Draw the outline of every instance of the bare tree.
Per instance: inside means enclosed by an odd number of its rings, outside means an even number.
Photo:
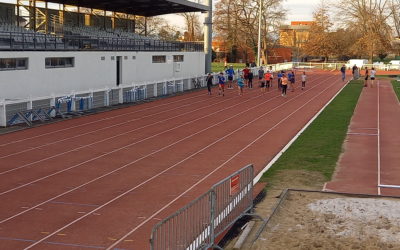
[[[327,62],[329,56],[335,54],[337,47],[335,44],[334,36],[331,32],[332,23],[330,19],[329,11],[329,7],[325,1],[321,1],[320,5],[316,9],[313,14],[314,23],[310,29],[308,42],[305,45],[304,49],[306,54],[316,56],[323,56]]]
[[[232,59],[235,60],[234,55],[237,49],[243,51],[245,60],[248,58],[250,52],[255,54],[257,49],[257,44],[259,13],[260,7],[259,0],[220,0],[216,6],[216,10],[214,13],[214,30],[216,31],[216,35],[224,41],[227,49],[231,52]],[[263,9],[262,16],[262,27],[263,31],[262,48],[263,61],[267,63],[267,48],[277,40],[280,21],[285,19],[285,12],[284,12],[281,4],[283,0],[262,0],[262,5]]]
[[[385,53],[391,49],[391,42],[393,38],[392,30],[388,23],[393,14],[393,13],[390,7],[392,0],[354,0],[350,1],[342,0],[336,6],[341,19],[350,31],[360,31],[361,33],[360,37],[355,41],[352,47],[353,52],[360,55],[368,56],[370,61],[372,62],[373,56],[381,53]]]
[[[197,13],[190,12],[186,13],[183,13],[177,14],[184,18],[185,22],[186,29],[185,34],[185,40],[188,41],[195,41],[202,40],[202,32],[199,16]]]

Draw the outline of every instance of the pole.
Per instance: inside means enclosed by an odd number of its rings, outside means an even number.
[[[204,26],[205,24],[204,41],[205,63],[205,73],[211,73],[212,52],[212,0],[208,0],[208,2],[209,10],[206,12]]]
[[[262,17],[262,0],[259,0],[259,15],[258,32],[258,42],[257,59],[257,65],[260,66],[261,66],[261,35]]]

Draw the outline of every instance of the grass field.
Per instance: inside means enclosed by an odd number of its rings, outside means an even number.
[[[363,81],[351,81],[334,100],[304,132],[263,176],[261,181],[269,183],[273,183],[275,177],[279,176],[280,171],[293,170],[307,172],[316,172],[325,178],[325,181],[330,180],[333,174],[339,157],[342,151],[342,147],[350,121],[362,90]]]
[[[219,72],[224,71],[224,63],[212,63],[212,72]],[[236,72],[237,69],[242,69],[246,66],[245,65],[244,63],[229,63],[231,64],[227,64],[229,65],[227,66],[232,65]]]
[[[394,80],[393,79],[392,83],[394,90],[399,100],[400,100],[400,81]]]

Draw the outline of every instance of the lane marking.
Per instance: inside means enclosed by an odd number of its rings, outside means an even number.
[[[400,189],[400,185],[390,185],[380,184],[379,187],[384,188],[385,188]]]
[[[163,207],[157,211],[146,220],[137,226],[129,232],[123,236],[117,241],[106,249],[111,250],[117,245],[123,241],[123,240],[134,232],[141,227],[146,223],[153,217],[160,213],[169,206],[177,200],[193,189],[195,187],[205,180],[214,173],[220,169],[237,156],[252,145],[281,124],[298,111],[303,108],[309,103],[317,97],[332,87],[336,82],[336,81],[331,85],[314,97],[312,98],[283,119],[258,137],[245,147],[243,148],[227,160],[204,177],[178,196]],[[31,245],[32,246],[36,246],[36,243]]]
[[[350,132],[346,134],[349,135],[353,135],[368,136],[378,136],[378,134],[364,133],[358,133]]]
[[[69,202],[53,201],[49,203],[56,204],[66,205],[79,206],[84,206],[93,207],[97,207],[100,205],[92,204],[77,203]]]
[[[377,81],[378,89],[377,106],[378,111],[377,116],[378,116],[377,123],[377,135],[378,133],[377,140],[377,158],[378,177],[377,175],[378,181],[378,195],[381,195],[381,187],[380,189],[381,181],[381,163],[380,136],[380,80]]]
[[[185,140],[203,132],[208,130],[212,127],[218,126],[218,125],[223,123],[235,117],[247,112],[252,109],[265,104],[276,98],[280,98],[280,96],[276,96],[253,107],[243,111],[240,113],[236,113],[235,115],[231,117],[214,124],[213,125],[195,133],[191,135],[155,151],[147,155],[135,160],[116,169],[92,180],[83,184],[63,193],[34,206],[33,208],[39,206],[43,205],[47,203],[74,191],[78,189],[88,185],[96,181],[114,173],[127,167],[141,160],[153,155],[177,144]],[[300,95],[296,96],[292,99],[290,99],[279,106],[278,107],[282,106],[287,103],[307,93],[318,86],[324,83],[324,82],[328,80],[323,81],[315,86],[301,93]],[[14,218],[32,210],[32,208],[26,210],[4,219],[0,221],[0,224],[10,220]],[[141,183],[138,187],[145,184],[153,178],[153,177]],[[157,176],[162,174],[173,168],[173,166],[158,174]],[[215,144],[227,136],[225,136],[214,142]],[[271,111],[263,115],[271,113]],[[189,156],[188,159],[189,159],[193,156]],[[197,152],[201,154],[201,151]],[[277,107],[273,109],[274,111]],[[121,193],[124,194],[126,193]]]

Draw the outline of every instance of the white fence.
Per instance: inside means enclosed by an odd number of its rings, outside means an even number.
[[[161,81],[151,82],[136,83],[129,85],[121,85],[117,87],[84,91],[61,95],[14,100],[0,100],[0,126],[4,127],[9,126],[8,122],[19,112],[23,112],[30,110],[48,109],[55,106],[62,113],[75,112],[121,104],[134,102],[150,98],[169,95],[193,89],[197,86],[206,87],[205,75],[182,78],[170,79]],[[317,63],[289,62],[286,63],[263,66],[267,69],[271,66],[273,71],[285,70],[294,68],[313,69],[338,70],[344,64],[340,63]],[[399,70],[399,66],[393,67],[389,65],[364,65],[370,67],[374,67],[378,70]],[[254,75],[258,75],[258,68],[252,68]],[[217,83],[217,78],[218,73],[213,73],[214,77],[214,83]],[[51,115],[54,115],[54,111]]]

